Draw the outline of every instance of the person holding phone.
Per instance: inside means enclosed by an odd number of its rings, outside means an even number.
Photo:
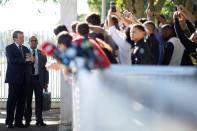
[[[186,49],[186,53],[183,58],[183,64],[186,65],[197,65],[197,29],[196,31],[193,25],[189,16],[186,12],[182,10],[177,10],[179,11],[175,11],[173,17],[174,21],[174,25],[175,31],[182,44],[185,48]],[[191,35],[190,38],[188,38],[181,27],[180,22],[180,17],[185,19],[185,22],[189,30]]]
[[[116,4],[114,0],[112,0],[110,3],[111,10],[112,12],[116,12]]]

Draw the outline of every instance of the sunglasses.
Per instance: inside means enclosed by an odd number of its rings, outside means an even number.
[[[31,42],[37,42],[37,40],[31,40]]]

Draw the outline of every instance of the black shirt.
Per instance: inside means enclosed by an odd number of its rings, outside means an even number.
[[[174,49],[174,47],[172,43],[171,42],[167,42],[166,44],[165,42],[164,49],[164,56],[162,64],[165,65],[169,65],[169,64],[171,60]]]
[[[186,58],[183,60],[183,64],[186,65],[191,65],[192,62],[194,65],[197,60],[197,43],[195,43],[188,39],[181,28],[180,23],[179,25],[179,21],[177,18],[175,21],[175,25],[174,25],[176,33],[179,38],[181,42],[184,46],[186,49],[186,53],[189,55],[184,57]],[[190,31],[192,34],[194,31],[193,27],[192,29],[192,24],[188,21],[187,20],[187,24]]]
[[[153,55],[154,58],[152,59],[154,59],[154,63],[157,64],[158,64],[159,60],[159,41],[157,39],[154,34],[150,34],[148,37],[147,41],[148,43],[148,47],[149,45],[150,50]]]
[[[153,55],[152,55],[147,43],[146,43],[147,41],[143,39],[139,41],[140,42],[135,43],[134,48],[134,50],[132,54],[131,55],[132,60],[132,64],[137,64],[146,65],[150,65],[154,64]]]

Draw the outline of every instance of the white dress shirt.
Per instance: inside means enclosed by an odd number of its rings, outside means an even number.
[[[25,57],[25,55],[22,49],[22,45],[19,44],[15,42],[14,44],[16,45],[22,54],[20,54],[24,56],[22,57]],[[21,45],[21,49],[20,47]]]
[[[15,42],[15,44],[19,49],[19,44]]]
[[[39,71],[38,58],[38,52],[36,48],[35,50],[35,63],[34,61],[35,74],[33,75],[39,75]],[[32,56],[33,54],[33,49],[30,49]]]

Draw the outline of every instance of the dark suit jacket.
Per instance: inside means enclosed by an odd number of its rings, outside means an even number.
[[[23,58],[22,54],[21,54],[19,49],[16,45],[15,43],[8,45],[6,48],[7,65],[7,69],[5,82],[7,83],[18,84],[26,84],[30,82],[31,78],[31,71],[32,71],[31,67],[31,63],[27,62],[25,62],[25,58]],[[24,46],[22,46],[23,52],[24,55],[30,52],[28,48]]]
[[[46,56],[43,55],[40,50],[37,50],[38,56],[38,66],[39,70],[38,68],[39,72],[39,81],[42,87],[43,86],[46,84],[48,84],[49,80],[49,74],[45,66],[47,62],[47,60]]]

